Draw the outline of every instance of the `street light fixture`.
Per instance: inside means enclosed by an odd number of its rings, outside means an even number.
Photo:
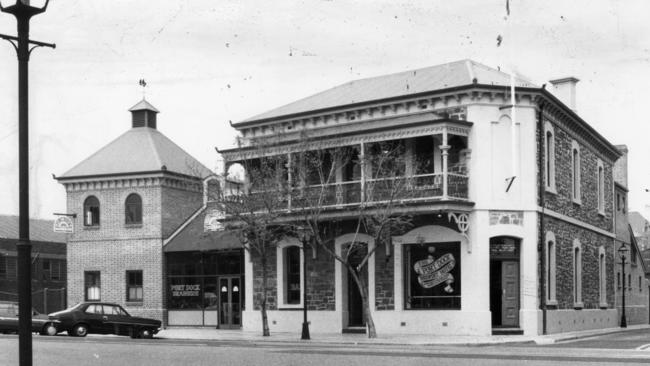
[[[18,112],[19,116],[18,127],[19,165],[19,238],[16,244],[17,254],[18,279],[19,319],[19,365],[32,366],[31,314],[32,309],[31,294],[31,246],[29,234],[29,176],[28,113],[28,63],[31,52],[34,48],[43,46],[54,48],[56,45],[29,40],[29,22],[32,17],[46,11],[49,0],[36,1],[32,0],[0,0],[0,11],[14,15],[17,21],[17,37],[0,34],[0,38],[7,40],[13,45],[17,53],[19,69],[18,74]]]
[[[622,311],[620,323],[620,328],[626,328],[627,324],[625,310],[626,312],[625,293],[625,265],[626,255],[628,254],[629,250],[623,242],[618,250],[619,255],[621,259],[622,275],[623,279],[622,280]]]
[[[303,295],[303,320],[301,338],[303,340],[309,340],[310,338],[309,326],[307,314],[307,262],[306,247],[311,240],[311,233],[308,229],[304,228],[299,228],[295,231],[301,242],[301,248],[303,256],[303,272],[302,274],[304,283],[302,297]]]

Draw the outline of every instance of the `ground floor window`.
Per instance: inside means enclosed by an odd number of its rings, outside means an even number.
[[[99,301],[101,298],[101,288],[100,271],[85,271],[84,274],[85,301]]]
[[[126,271],[127,291],[127,301],[135,302],[139,302],[143,301],[143,272],[140,270],[136,270],[134,271]]]
[[[460,242],[450,242],[448,243],[428,243],[404,245],[404,269],[405,309],[461,309],[461,281]]]

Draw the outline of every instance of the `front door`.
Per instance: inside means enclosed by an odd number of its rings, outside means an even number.
[[[519,326],[519,263],[516,261],[509,261],[505,260],[501,262],[502,271],[501,269],[502,279],[501,278],[502,289],[502,317],[501,315],[502,326],[509,327],[515,327]]]
[[[219,277],[219,329],[236,329],[241,327],[241,278],[238,276]]]
[[[348,291],[348,326],[353,327],[357,327],[364,326],[363,313],[363,305],[361,295],[357,284],[352,276],[348,272],[348,285],[347,283]]]

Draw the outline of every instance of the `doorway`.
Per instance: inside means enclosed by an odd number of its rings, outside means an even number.
[[[507,237],[496,237],[490,239],[490,309],[492,316],[492,326],[495,328],[519,328],[519,323],[520,293],[519,247],[520,243],[519,239]]]
[[[347,279],[346,283],[347,287],[347,299],[348,321],[347,327],[365,327],[365,322],[364,311],[361,293],[360,293],[359,288],[352,275],[345,269]],[[364,245],[357,245],[355,249],[349,254],[348,261],[355,268],[361,263],[367,253],[367,247]],[[365,265],[358,274],[361,278],[362,282],[368,283],[368,274],[367,265]]]
[[[220,291],[219,300],[219,329],[237,329],[241,328],[241,280],[240,276],[223,276],[219,278],[219,287]]]

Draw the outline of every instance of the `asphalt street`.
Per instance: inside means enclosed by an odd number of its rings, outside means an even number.
[[[275,342],[178,340],[170,339],[134,340],[127,337],[107,336],[89,336],[85,338],[75,338],[62,335],[53,337],[37,336],[33,337],[34,365],[187,365],[299,365],[303,366],[314,365],[336,366],[351,365],[455,365],[607,365],[650,364],[650,349],[643,351],[642,346],[650,343],[650,330],[611,334],[570,342],[545,346],[530,344],[487,346],[418,346],[384,345],[323,344],[312,342]],[[0,340],[0,365],[18,365],[18,338],[14,335],[1,335]]]

